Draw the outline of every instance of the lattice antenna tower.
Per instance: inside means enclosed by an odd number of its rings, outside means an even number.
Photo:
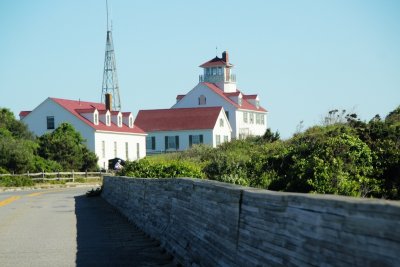
[[[113,27],[109,28],[109,18],[108,5],[108,1],[106,0],[107,20],[107,32],[106,45],[104,65],[103,80],[102,87],[101,102],[105,104],[105,94],[112,94],[112,106],[113,110],[120,111],[121,109],[121,104],[119,90],[118,80],[117,75],[115,55],[112,37],[112,28]]]

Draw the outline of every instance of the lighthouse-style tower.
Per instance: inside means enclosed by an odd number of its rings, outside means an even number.
[[[111,29],[109,28],[108,17],[108,5],[106,0],[107,10],[107,30],[106,47],[104,65],[103,80],[102,87],[101,102],[105,104],[106,98],[106,94],[112,94],[112,109],[116,111],[121,111],[121,104],[119,90],[118,80],[117,76],[116,63]]]
[[[217,56],[211,60],[199,66],[204,69],[204,74],[199,76],[199,82],[208,82],[216,84],[223,92],[228,93],[236,92],[236,76],[230,72],[234,65],[229,62],[229,56],[227,51],[222,52],[222,59]]]

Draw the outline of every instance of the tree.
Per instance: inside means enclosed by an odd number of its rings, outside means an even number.
[[[274,133],[272,132],[270,128],[268,128],[264,134],[263,136],[263,140],[267,142],[274,142],[280,140],[280,135],[278,131],[277,131]]]
[[[22,122],[15,119],[14,115],[10,110],[5,108],[1,108],[0,111],[0,129],[5,129],[11,133],[12,137],[22,139],[34,140],[34,136],[32,132],[29,131],[27,125]]]
[[[400,123],[400,106],[399,106],[394,110],[392,111],[386,116],[385,121],[386,122],[390,124],[396,124]]]
[[[97,169],[97,157],[94,153],[89,151],[85,145],[84,140],[79,132],[78,133],[70,123],[62,123],[59,127],[52,132],[45,134],[39,138],[39,155],[44,158],[58,162],[64,170],[81,170],[81,171]]]
[[[26,125],[21,122],[16,120],[13,113],[7,109],[1,107],[0,112],[0,167],[4,170],[2,171],[21,173],[30,170],[33,164],[34,156],[37,146],[32,133],[28,131]]]

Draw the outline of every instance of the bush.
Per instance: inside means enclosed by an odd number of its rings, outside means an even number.
[[[122,170],[118,172],[118,175],[122,175],[127,176],[141,178],[173,178],[182,177],[203,178],[203,174],[200,167],[193,162],[185,161],[172,161],[158,162],[146,159],[141,160],[132,162],[127,162]]]
[[[10,176],[2,176],[4,177],[0,177],[0,186],[9,187],[14,187],[29,186],[33,186],[34,184],[34,183],[29,177],[17,176],[14,177]]]

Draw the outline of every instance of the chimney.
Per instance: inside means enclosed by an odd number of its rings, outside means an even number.
[[[112,95],[110,93],[106,93],[105,96],[105,100],[106,110],[112,111]]]
[[[226,61],[224,62],[229,63],[229,56],[227,51],[225,51],[222,53],[222,57],[223,61]]]

